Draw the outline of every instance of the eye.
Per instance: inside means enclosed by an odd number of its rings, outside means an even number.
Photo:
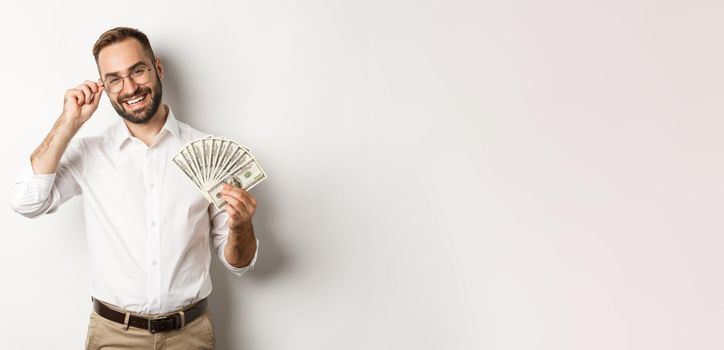
[[[145,68],[135,68],[131,73],[132,76],[139,76],[145,73],[147,69]]]
[[[116,84],[122,80],[118,77],[110,77],[106,79],[106,83],[110,85]]]

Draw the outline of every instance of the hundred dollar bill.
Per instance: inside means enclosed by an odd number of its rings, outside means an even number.
[[[216,201],[210,191],[215,190],[214,196],[218,194],[224,181],[246,189],[250,189],[265,179],[266,175],[256,159],[246,147],[224,137],[210,135],[205,137],[191,141],[179,150],[171,159],[176,166],[189,178],[207,200],[217,206],[224,206],[219,197]]]
[[[226,179],[229,175],[237,172],[240,168],[244,166],[252,160],[253,156],[239,147],[234,153],[226,164],[221,168],[219,173],[212,184],[215,185],[220,181]]]
[[[251,160],[237,170],[236,172],[232,173],[214,186],[208,191],[208,195],[217,208],[221,209],[226,205],[226,201],[222,199],[220,192],[223,190],[223,185],[227,183],[240,187],[247,191],[249,190],[267,178],[266,174],[254,157]]]
[[[188,164],[188,159],[183,152],[179,152],[172,160],[182,171],[193,183],[197,188],[201,189],[204,187],[199,181],[192,166]],[[201,191],[204,198],[211,202],[211,199],[206,191]]]
[[[212,175],[215,184],[219,179],[219,175],[221,171],[221,166],[228,160],[231,155],[231,151],[234,149],[235,143],[231,142],[232,141],[221,139],[220,153],[218,157],[215,169]]]

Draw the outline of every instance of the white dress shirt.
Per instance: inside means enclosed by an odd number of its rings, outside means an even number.
[[[210,240],[218,256],[227,269],[240,276],[253,267],[257,259],[258,248],[249,266],[237,268],[229,264],[224,255],[228,234],[228,214],[209,203],[195,186],[170,159],[188,142],[209,135],[176,120],[169,107],[168,119],[150,147],[131,135],[122,118],[95,137],[73,137],[62,157],[56,173],[35,176],[30,165],[18,178],[10,205],[18,213],[30,217],[56,212],[59,206],[74,196],[82,194],[91,272],[90,294],[96,298],[137,313],[164,313],[176,310],[208,296],[212,289],[209,271],[211,261]]]

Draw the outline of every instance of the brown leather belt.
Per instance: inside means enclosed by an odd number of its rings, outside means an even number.
[[[188,324],[206,312],[207,304],[207,298],[204,299],[176,313],[160,318],[146,318],[129,314],[128,325],[143,329],[147,329],[150,333],[163,332],[183,328],[185,324]],[[109,320],[125,325],[126,313],[117,311],[110,308],[98,300],[92,297],[95,312],[99,315]]]

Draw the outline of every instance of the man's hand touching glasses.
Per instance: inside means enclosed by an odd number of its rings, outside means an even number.
[[[88,80],[74,88],[70,89],[65,92],[64,100],[63,117],[74,123],[78,128],[87,121],[97,109],[104,87],[100,80],[95,82]]]

